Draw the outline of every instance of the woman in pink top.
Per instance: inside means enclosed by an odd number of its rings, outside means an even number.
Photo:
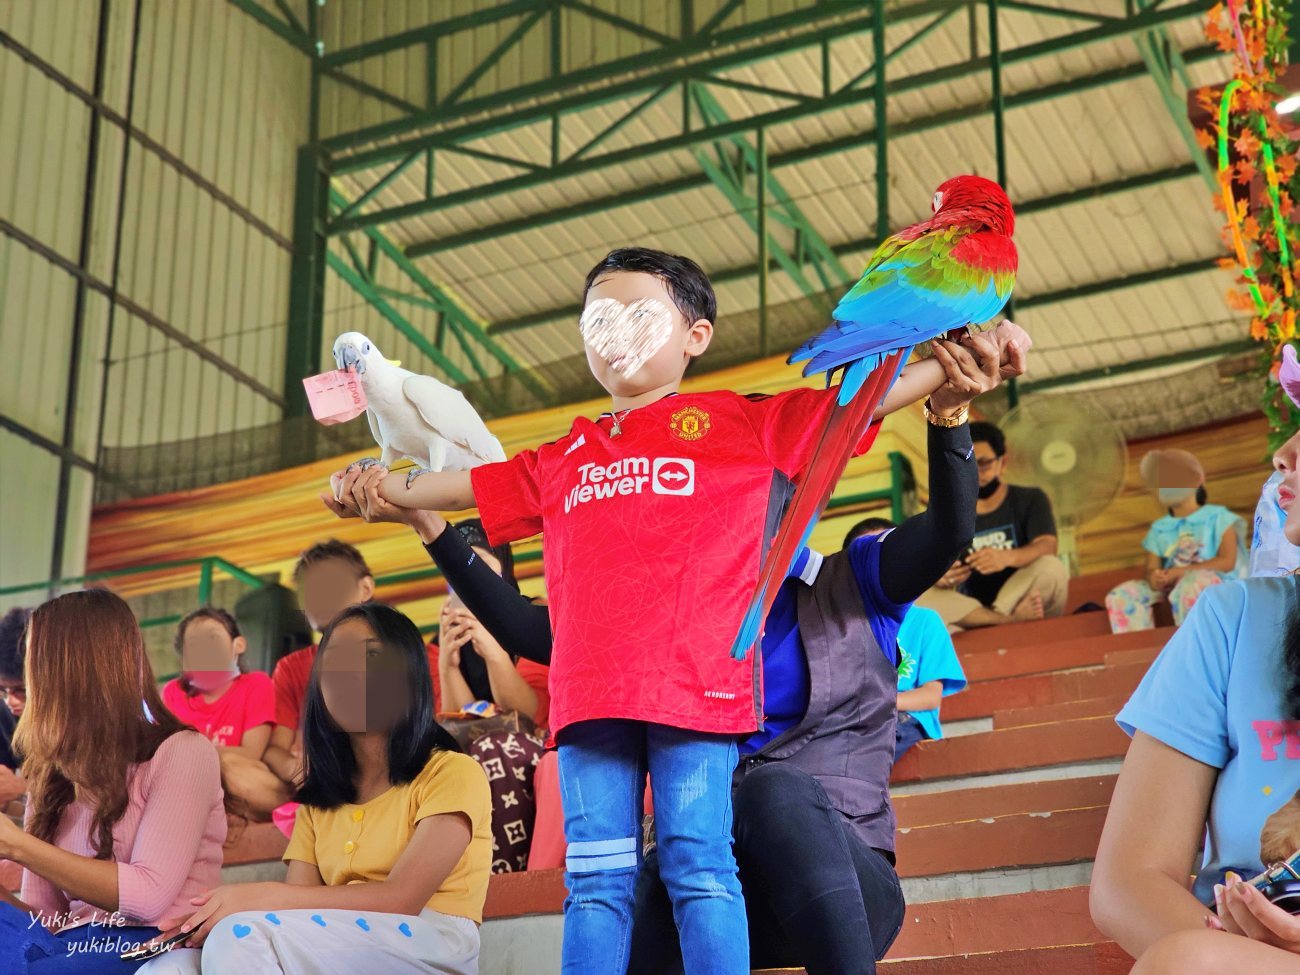
[[[275,692],[270,676],[260,671],[244,672],[241,663],[247,644],[234,618],[225,610],[205,606],[188,614],[179,624],[174,644],[182,665],[182,675],[168,682],[162,689],[162,701],[178,719],[206,736],[217,747],[226,794],[241,802],[240,811],[260,820],[269,819],[271,811],[290,800],[293,792],[264,762],[275,719]]]
[[[74,972],[85,975],[134,971],[141,963],[121,960],[121,953],[157,935],[159,920],[189,913],[191,898],[219,884],[226,824],[218,756],[212,744],[177,720],[161,701],[136,620],[125,602],[106,590],[87,590],[62,596],[37,608],[29,623],[26,663],[27,706],[15,738],[29,788],[25,830],[0,815],[0,856],[23,866],[21,898],[0,891],[0,972],[12,975]]]

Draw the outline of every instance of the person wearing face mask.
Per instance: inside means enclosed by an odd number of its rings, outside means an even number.
[[[19,770],[20,763],[12,748],[12,741],[17,721],[25,708],[26,696],[24,665],[26,629],[32,610],[24,608],[12,608],[0,618],[0,811],[4,811],[8,803],[15,802],[12,812],[21,810],[21,797],[26,793],[26,784]]]
[[[1176,625],[1181,625],[1196,600],[1207,588],[1248,574],[1244,524],[1241,518],[1223,506],[1207,504],[1204,470],[1195,456],[1185,450],[1155,450],[1146,454],[1140,465],[1141,478],[1167,513],[1153,523],[1141,547],[1146,551],[1146,578],[1122,583],[1107,594],[1106,603],[1112,632],[1119,633],[1155,628],[1153,606],[1167,599]]]
[[[1300,919],[1269,899],[1252,881],[1275,861],[1300,847],[1295,821],[1295,795],[1300,786],[1300,762],[1295,760],[1296,727],[1300,727],[1300,579],[1285,577],[1227,579],[1203,592],[1116,719],[1132,738],[1109,807],[1092,875],[1089,905],[1095,925],[1137,960],[1132,975],[1203,975],[1234,971],[1300,975]],[[1300,436],[1293,437],[1274,454],[1287,544],[1300,545]]]
[[[1068,591],[1068,570],[1059,557],[1055,521],[1049,497],[1038,488],[1008,484],[1001,480],[1006,468],[1006,440],[1001,430],[990,422],[972,422],[970,427],[979,479],[975,534],[969,550],[916,604],[936,611],[950,630],[956,631],[1059,616],[1064,612]]]
[[[432,682],[425,646],[416,625],[396,610],[370,601],[344,610],[326,629],[313,664],[303,718],[304,778],[294,830],[284,856],[288,866],[285,883],[223,884],[193,899],[193,914],[169,920],[164,937],[186,934],[185,949],[172,951],[151,963],[150,975],[208,972],[280,972],[290,975],[336,971],[376,971],[406,975],[474,975],[478,972],[479,934],[492,857],[489,786],[484,772],[434,720]]]
[[[165,684],[162,694],[165,705],[185,724],[204,734],[219,749],[225,789],[245,802],[250,815],[262,819],[290,798],[292,792],[263,761],[270,739],[275,718],[274,690],[270,676],[260,672],[243,673],[241,663],[247,644],[234,618],[221,608],[203,607],[187,615],[178,626],[174,644],[182,666],[181,675]]]

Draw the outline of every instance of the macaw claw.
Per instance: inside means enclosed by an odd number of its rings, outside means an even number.
[[[416,466],[410,469],[407,474],[406,484],[409,491],[415,479],[422,474],[434,472],[429,468]]]

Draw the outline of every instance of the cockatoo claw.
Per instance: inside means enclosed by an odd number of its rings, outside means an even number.
[[[434,472],[429,468],[417,466],[409,470],[407,474],[406,485],[409,490],[416,478],[422,474]]]
[[[357,461],[352,466],[358,467],[363,472],[371,468],[372,467],[380,465],[381,462],[377,459],[370,457],[364,457]]]

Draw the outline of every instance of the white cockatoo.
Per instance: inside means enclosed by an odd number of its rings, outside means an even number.
[[[417,374],[384,357],[372,341],[359,332],[342,333],[332,347],[338,369],[355,371],[365,391],[367,402],[366,414],[374,440],[382,449],[380,462],[388,467],[405,456],[428,471],[463,470],[507,459],[500,443],[490,432],[461,392],[429,376]]]

